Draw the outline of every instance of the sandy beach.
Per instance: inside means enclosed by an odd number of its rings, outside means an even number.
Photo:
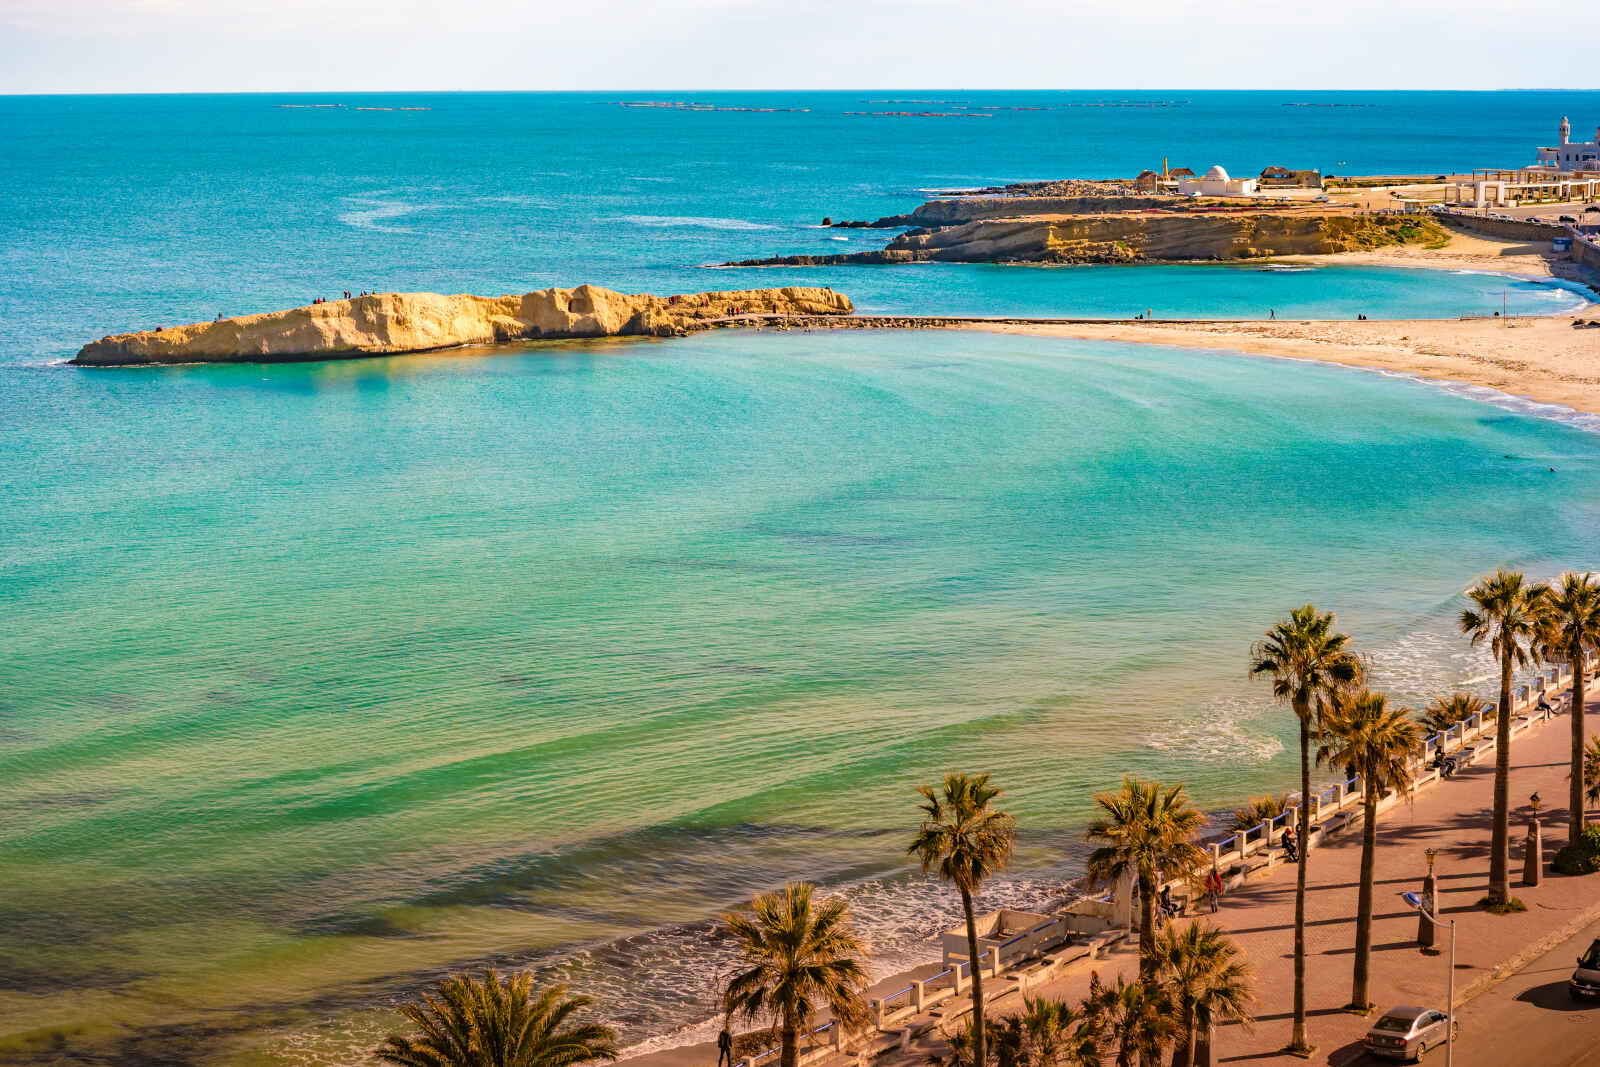
[[[1005,332],[1162,344],[1235,351],[1293,359],[1312,360],[1417,375],[1433,379],[1467,383],[1600,415],[1600,306],[1591,301],[1583,310],[1559,316],[1465,319],[1331,321],[1289,320],[1211,323],[1133,322],[1020,325],[1010,324],[988,327]],[[1408,248],[1305,259],[1303,263],[1347,263],[1483,271],[1537,277],[1560,277],[1590,285],[1597,283],[1567,261],[1550,258],[1549,246],[1458,235],[1447,246],[1437,249]]]

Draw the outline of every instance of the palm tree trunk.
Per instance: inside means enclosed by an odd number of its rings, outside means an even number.
[[[1298,841],[1299,861],[1297,868],[1294,920],[1294,966],[1293,1021],[1290,1050],[1301,1051],[1309,1048],[1306,1025],[1305,980],[1305,911],[1307,870],[1309,855],[1310,777],[1310,707],[1298,707],[1297,711],[1300,723],[1300,748],[1301,794],[1298,817]]]
[[[1212,1067],[1215,1030],[1208,1015],[1201,1023],[1193,1067]]]
[[[1491,904],[1504,904],[1509,898],[1509,790],[1512,663],[1509,646],[1502,654],[1500,700],[1497,710],[1495,775],[1493,795],[1493,813],[1488,898]]]
[[[1196,1055],[1198,1020],[1194,1005],[1189,1005],[1185,1010],[1183,1022],[1184,1026],[1185,1041],[1174,1049],[1172,1067],[1193,1067]]]
[[[1584,827],[1585,821],[1583,765],[1585,730],[1583,647],[1580,642],[1570,660],[1573,666],[1571,728],[1571,779],[1569,785],[1569,820],[1568,844],[1575,846]]]
[[[1364,820],[1362,850],[1358,895],[1358,907],[1351,1007],[1364,1012],[1370,1009],[1369,982],[1376,844],[1377,791],[1373,786],[1373,777],[1370,764],[1363,791]]]
[[[780,1067],[796,1067],[798,1059],[798,1028],[793,1021],[786,1015],[781,1030],[781,1044]]]
[[[1140,868],[1138,875],[1141,919],[1139,948],[1140,952],[1139,968],[1140,978],[1152,995],[1156,994],[1158,984],[1156,979],[1155,942],[1156,909],[1153,873]]]
[[[972,895],[964,886],[960,888],[968,939],[972,1002],[973,1006],[973,1067],[985,1067],[985,1023],[982,987],[981,968]]]

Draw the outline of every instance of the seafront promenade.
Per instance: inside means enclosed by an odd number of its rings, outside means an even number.
[[[1399,894],[1421,890],[1428,848],[1435,849],[1440,915],[1456,923],[1455,1004],[1465,1033],[1473,1032],[1473,1000],[1558,945],[1600,923],[1600,898],[1594,877],[1563,877],[1549,872],[1549,859],[1565,841],[1569,714],[1536,711],[1538,685],[1519,688],[1514,701],[1511,792],[1513,892],[1529,910],[1497,917],[1476,906],[1486,890],[1494,769],[1494,723],[1480,721],[1446,737],[1445,747],[1467,761],[1454,777],[1443,780],[1425,763],[1410,800],[1394,795],[1380,803],[1371,992],[1379,1009],[1407,1003],[1444,1007],[1449,969],[1448,929],[1439,928],[1435,952],[1418,949],[1418,917]],[[1237,943],[1255,972],[1256,1022],[1249,1030],[1233,1023],[1218,1030],[1214,1062],[1305,1063],[1282,1051],[1290,1039],[1294,868],[1275,844],[1286,818],[1273,825],[1215,842],[1209,847],[1229,885],[1218,914],[1196,899],[1178,923],[1200,916],[1221,926]],[[1360,855],[1360,789],[1336,783],[1314,795],[1313,859],[1307,893],[1307,995],[1313,1062],[1339,1067],[1363,1059],[1360,1039],[1373,1019],[1343,1010],[1349,1000]],[[956,964],[953,985],[947,961],[884,980],[871,990],[874,1026],[846,1041],[825,1023],[806,1046],[801,1063],[829,1067],[869,1063],[890,1067],[911,1067],[945,1051],[945,1033],[963,1025],[970,1010],[964,966]],[[1050,928],[1016,939],[1013,960],[1002,959],[986,989],[986,1004],[1001,1017],[1021,1008],[1024,994],[1079,1003],[1096,973],[1104,980],[1137,976],[1136,938],[1116,927],[1065,942]],[[1533,792],[1542,796],[1544,878],[1539,886],[1522,885],[1523,847]],[[697,1045],[639,1058],[657,1067],[709,1062],[716,1052]],[[1564,1024],[1600,1041],[1599,1005],[1590,1019],[1565,1019]],[[750,1056],[740,1067],[766,1067],[777,1062],[775,1050]],[[1546,690],[1551,697],[1566,691],[1571,675],[1562,668]],[[1079,915],[1111,904],[1103,898],[1068,907]],[[1600,700],[1587,702],[1592,722],[1600,722]]]
[[[1448,975],[1448,931],[1440,929],[1436,954],[1417,949],[1418,917],[1400,898],[1402,892],[1420,890],[1426,867],[1424,849],[1436,848],[1440,915],[1456,922],[1456,998],[1464,1029],[1470,1032],[1474,999],[1512,971],[1600,919],[1600,894],[1594,877],[1561,877],[1548,871],[1549,857],[1563,844],[1570,721],[1565,714],[1529,720],[1512,742],[1512,892],[1527,904],[1527,912],[1495,917],[1475,904],[1486,893],[1494,759],[1480,757],[1453,777],[1418,789],[1412,803],[1394,802],[1379,817],[1371,994],[1380,1009],[1406,1003],[1443,1007]],[[1308,1062],[1281,1052],[1290,1037],[1294,867],[1276,863],[1251,875],[1224,895],[1219,913],[1201,912],[1232,935],[1256,972],[1257,1020],[1252,1032],[1231,1024],[1218,1031],[1215,1062],[1288,1064]],[[1316,1051],[1309,1061],[1337,1066],[1361,1060],[1360,1039],[1372,1019],[1343,1011],[1350,996],[1360,845],[1359,821],[1314,849],[1307,904],[1309,1030]],[[1028,994],[1078,1002],[1087,991],[1092,969],[1105,979],[1137,973],[1136,947],[1130,938],[1092,965],[1081,965],[1051,982],[1028,987]],[[1531,813],[1527,798],[1536,791],[1543,799],[1545,877],[1537,888],[1521,884],[1523,838]],[[876,1062],[897,1066],[923,1062],[942,1036],[936,1028],[920,1041]],[[1014,994],[995,1003],[1003,1015],[1022,999]],[[1587,1032],[1600,1043],[1600,1006]],[[1589,701],[1589,716],[1600,715],[1600,701]]]

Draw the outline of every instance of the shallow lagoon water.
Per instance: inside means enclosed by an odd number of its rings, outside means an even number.
[[[1183,780],[1211,808],[1292,779],[1291,722],[1244,679],[1244,649],[1276,615],[1304,599],[1338,610],[1401,700],[1488,674],[1450,628],[1456,593],[1478,572],[1509,561],[1541,573],[1594,556],[1600,445],[1592,434],[1408,381],[1337,368],[1170,349],[943,331],[700,336],[680,341],[553,345],[350,363],[82,372],[57,366],[18,370],[31,415],[3,430],[0,604],[8,620],[0,770],[9,784],[0,859],[8,873],[0,1030],[125,1022],[139,1049],[335,1061],[380,1031],[390,999],[447,968],[489,960],[564,967],[608,1000],[628,1039],[699,1018],[716,951],[702,922],[715,911],[792,876],[852,887],[886,969],[913,956],[950,901],[906,874],[901,855],[917,784],[953,766],[993,770],[1025,829],[1017,873],[996,892],[1024,901],[1057,891],[1076,868],[1089,797],[1128,770]]]

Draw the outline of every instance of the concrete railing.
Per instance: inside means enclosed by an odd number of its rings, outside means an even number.
[[[1214,865],[1225,878],[1241,874],[1248,868],[1251,857],[1269,854],[1281,839],[1284,828],[1298,823],[1299,793],[1291,793],[1292,804],[1280,815],[1207,845]],[[1438,781],[1439,771],[1428,766],[1431,757],[1441,750],[1447,754],[1459,752],[1471,744],[1486,751],[1495,747],[1495,705],[1490,704],[1467,720],[1425,739],[1420,753],[1412,760],[1413,788]],[[1539,699],[1571,685],[1571,666],[1561,664],[1546,669],[1513,690],[1511,736],[1516,736],[1532,726],[1534,719],[1515,717],[1537,704]],[[1360,776],[1331,784],[1311,796],[1309,812],[1313,844],[1319,839],[1324,828],[1347,808],[1362,801],[1365,787]],[[1592,653],[1586,656],[1586,671],[1592,671],[1600,660]],[[1399,798],[1397,794],[1380,801],[1380,808]],[[1178,889],[1180,880],[1164,883]]]

